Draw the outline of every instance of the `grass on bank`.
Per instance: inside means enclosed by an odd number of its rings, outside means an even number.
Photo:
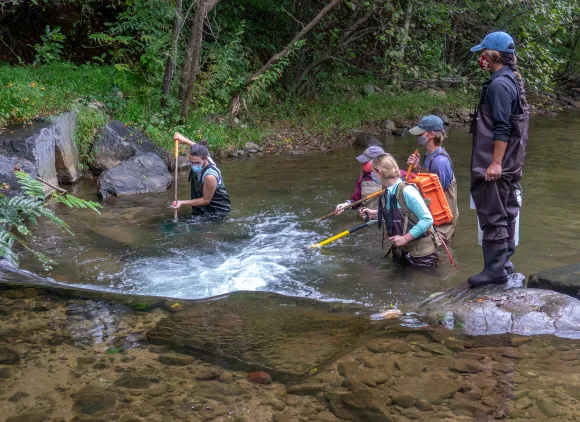
[[[119,71],[114,66],[94,65],[74,65],[67,62],[35,67],[0,65],[0,127],[29,123],[38,117],[54,115],[77,106],[79,110],[79,121],[76,137],[83,159],[87,159],[91,142],[97,132],[109,118],[116,119],[141,130],[155,142],[170,151],[172,145],[172,133],[179,131],[194,139],[208,138],[213,151],[218,152],[232,146],[239,147],[249,141],[259,143],[265,138],[281,129],[305,136],[321,134],[327,137],[387,119],[413,118],[439,110],[451,114],[461,108],[471,106],[472,96],[465,93],[448,92],[444,95],[424,91],[406,92],[384,92],[364,97],[356,89],[330,92],[311,100],[298,99],[281,102],[274,100],[252,108],[240,118],[241,124],[229,123],[224,116],[206,115],[195,109],[185,123],[178,122],[176,112],[167,118],[160,112],[160,89],[150,87],[143,78],[126,71]],[[87,106],[94,101],[104,104],[104,108],[100,110]]]

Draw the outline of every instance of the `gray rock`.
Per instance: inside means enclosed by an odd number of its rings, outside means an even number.
[[[354,144],[355,146],[360,147],[366,148],[370,146],[379,145],[377,146],[382,146],[382,144],[375,134],[367,132],[359,132],[356,136]]]
[[[191,168],[191,162],[190,162],[188,157],[182,156],[178,156],[178,171],[189,171]],[[171,157],[171,163],[170,170],[174,170],[175,161],[175,157]]]
[[[106,390],[100,387],[90,385],[85,387],[77,393],[73,395],[74,399],[74,409],[83,414],[97,414],[114,407],[116,404],[117,399],[115,394],[109,390]]]
[[[315,396],[321,392],[325,390],[326,384],[320,383],[313,383],[309,384],[301,384],[289,386],[286,393],[301,396]]]
[[[433,405],[428,401],[423,399],[419,399],[415,402],[415,405],[419,410],[424,411],[429,411],[433,410]]]
[[[463,108],[459,110],[458,110],[456,115],[459,119],[465,123],[469,123],[471,120],[471,116],[472,110],[468,108]]]
[[[4,346],[0,346],[0,364],[11,365],[18,363],[20,361],[20,357],[18,353],[14,350],[8,347]]]
[[[380,395],[368,390],[362,390],[345,394],[341,394],[329,392],[325,394],[325,396],[333,413],[339,418],[354,421],[383,422],[390,422],[393,420],[389,414],[389,411]]]
[[[529,276],[528,287],[552,290],[578,298],[580,298],[580,264],[573,264],[571,265],[548,269]]]
[[[92,173],[96,175],[121,164],[122,162],[139,155],[152,153],[157,155],[162,161],[166,168],[171,168],[171,158],[169,153],[160,147],[156,145],[148,138],[136,129],[128,127],[121,122],[117,121],[111,121],[105,127],[103,131],[95,141],[92,147],[91,152],[94,158],[93,162],[89,166]]]
[[[480,292],[481,300],[469,299],[469,295],[461,299],[457,300],[430,302],[427,306],[422,306],[420,311],[431,323],[436,323],[448,312],[453,312],[456,325],[467,335],[485,335],[511,333],[524,335],[549,334],[565,337],[580,337],[580,301],[569,296],[551,291],[530,288],[499,291],[489,294],[484,289]],[[472,294],[477,295],[477,288]]]
[[[396,367],[406,376],[412,377],[420,375],[424,371],[425,367],[425,363],[420,359],[414,358],[408,357],[410,358],[401,358],[396,360]]]
[[[247,142],[244,146],[244,150],[246,153],[253,154],[257,153],[261,151],[261,148],[256,144],[252,142]]]
[[[376,93],[377,91],[375,87],[371,84],[366,84],[362,86],[362,88],[361,93],[364,95],[372,95]]]
[[[405,128],[396,128],[396,129],[392,131],[393,136],[394,135],[403,137],[406,136],[408,130]]]
[[[476,361],[469,360],[465,359],[457,359],[452,362],[451,369],[458,372],[465,373],[479,373],[485,371],[486,367]]]
[[[174,366],[187,366],[193,363],[193,358],[189,356],[184,355],[164,354],[158,356],[158,361],[165,365]]]
[[[352,361],[348,361],[346,362],[341,362],[338,366],[338,370],[339,374],[345,377],[353,376],[359,374],[361,369],[358,362]]]
[[[80,166],[80,161],[78,152],[78,148],[73,136],[76,126],[76,112],[63,113],[54,123],[55,131],[55,166],[59,183],[66,184],[72,184],[79,180],[82,176],[82,172]]]
[[[379,125],[380,128],[383,132],[390,133],[396,128],[395,123],[391,120],[387,120],[389,119],[382,121]]]
[[[0,134],[0,155],[6,156],[23,158],[34,164],[38,170],[38,175],[54,185],[58,185],[58,181],[55,164],[55,144],[56,132],[55,125],[50,123],[39,123],[34,125],[18,129],[11,133]],[[49,193],[52,189],[46,185],[45,192]]]
[[[19,157],[8,157],[0,155],[0,193],[9,196],[21,193],[20,186],[14,173],[15,165],[22,171],[28,174],[34,178],[38,175],[38,170],[32,162],[26,159]],[[11,188],[7,189],[3,189],[1,185],[5,183]]]
[[[98,180],[98,192],[99,196],[105,199],[111,196],[120,196],[147,193],[155,193],[164,192],[173,184],[173,179],[166,166],[162,160],[155,154],[151,153],[138,155],[123,162],[119,165],[103,172]]]
[[[406,409],[411,407],[415,404],[415,399],[409,394],[403,393],[395,393],[392,397],[392,403]]]
[[[160,380],[156,377],[145,375],[125,374],[114,383],[115,386],[120,387],[131,389],[148,389],[151,385],[159,383]]]
[[[444,125],[449,126],[451,122],[449,117],[445,114],[438,114],[438,117],[440,117],[444,124]]]

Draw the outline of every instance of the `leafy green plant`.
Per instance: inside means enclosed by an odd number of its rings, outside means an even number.
[[[85,200],[54,190],[45,198],[43,183],[36,180],[26,173],[19,171],[15,172],[22,193],[9,197],[0,193],[0,257],[18,263],[18,254],[13,249],[14,244],[18,244],[38,258],[43,265],[45,269],[49,269],[56,263],[41,252],[33,249],[28,246],[26,239],[38,225],[40,219],[45,219],[51,222],[64,231],[74,236],[68,224],[58,217],[47,205],[54,203],[59,203],[71,208],[79,208],[90,209],[98,213],[101,205],[95,202]]]
[[[56,27],[51,30],[48,24],[45,29],[45,34],[41,36],[42,43],[34,46],[36,54],[34,64],[46,64],[58,61],[60,58],[66,36],[61,33],[60,27]]]

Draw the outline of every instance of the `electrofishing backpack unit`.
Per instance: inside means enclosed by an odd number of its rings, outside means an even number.
[[[438,226],[452,222],[453,218],[453,214],[450,208],[446,197],[438,176],[437,174],[429,173],[412,173],[409,178],[408,182],[416,185],[419,189],[430,211],[434,221],[434,225]]]

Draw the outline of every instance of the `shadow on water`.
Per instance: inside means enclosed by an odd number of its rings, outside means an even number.
[[[226,219],[212,223],[191,217],[183,210],[179,222],[173,222],[167,205],[173,193],[112,198],[103,202],[102,216],[83,211],[60,209],[59,213],[77,234],[73,239],[47,226],[40,229],[35,242],[61,265],[46,275],[62,282],[114,291],[197,299],[239,290],[262,290],[326,300],[351,301],[376,307],[418,301],[465,281],[465,277],[481,269],[481,253],[477,243],[476,216],[469,206],[469,172],[470,136],[463,127],[451,130],[445,145],[453,160],[459,189],[460,227],[450,247],[462,271],[452,270],[445,257],[437,270],[426,272],[400,268],[384,255],[380,245],[380,232],[373,226],[317,251],[309,250],[307,246],[357,224],[359,220],[352,212],[318,224],[313,220],[349,197],[358,173],[355,157],[360,151],[351,147],[333,152],[284,157],[258,157],[246,160],[223,161],[219,164],[235,208]],[[575,239],[580,235],[580,225],[576,217],[576,205],[580,199],[580,190],[573,188],[577,174],[576,163],[580,158],[580,120],[577,112],[567,112],[555,117],[533,118],[523,183],[524,203],[521,220],[521,243],[514,258],[517,269],[528,274],[548,267],[578,262],[580,249]],[[384,139],[385,148],[402,164],[416,146],[413,137]],[[96,200],[96,187],[90,180],[73,187],[74,194]],[[188,197],[187,174],[182,173],[179,182],[180,198]],[[31,258],[22,261],[24,268],[42,271]]]

